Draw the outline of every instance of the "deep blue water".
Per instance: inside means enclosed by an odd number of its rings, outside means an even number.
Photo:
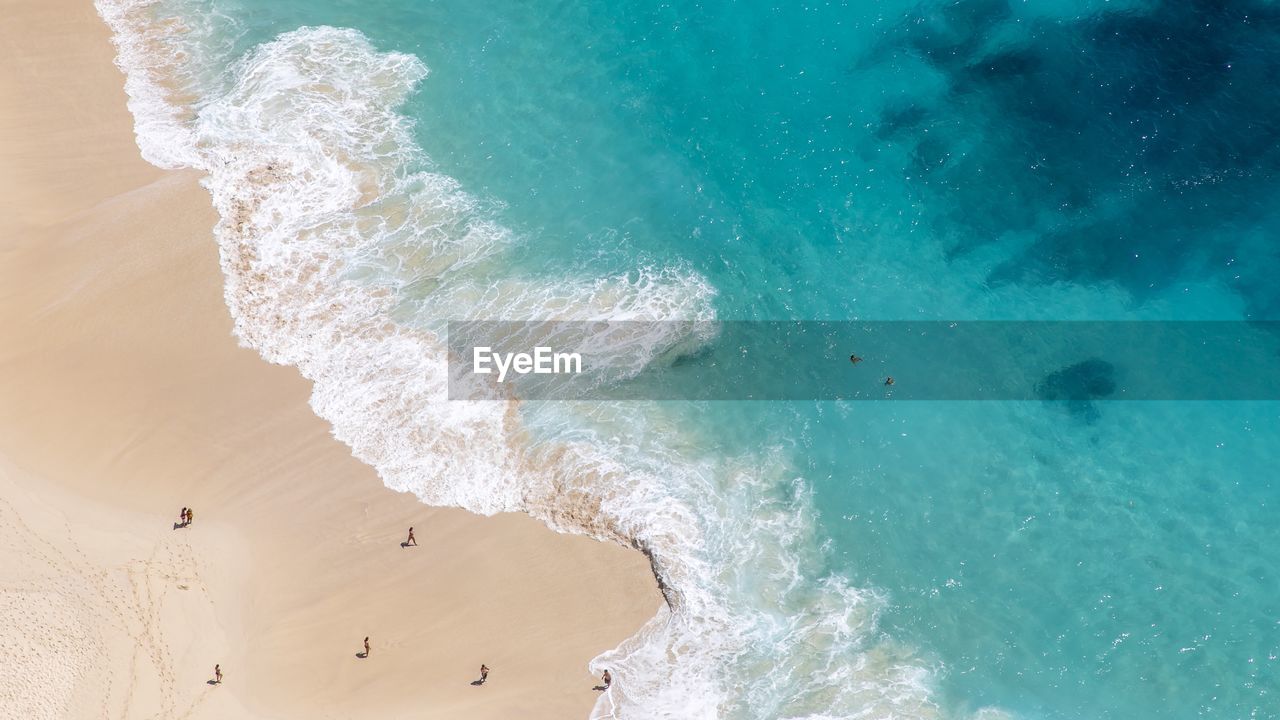
[[[242,50],[305,24],[358,28],[380,49],[413,53],[432,70],[405,108],[435,169],[458,180],[521,238],[507,262],[527,273],[599,275],[652,263],[685,267],[717,289],[716,312],[723,319],[1214,319],[1280,320],[1280,91],[1280,9],[1266,2],[720,2],[312,1],[217,0],[216,6],[240,25]],[[731,454],[767,444],[784,446],[814,495],[825,567],[890,598],[882,629],[939,668],[938,701],[950,712],[994,706],[1027,718],[1280,718],[1280,518],[1280,407],[1275,403],[1101,403],[1087,415],[1039,403],[794,403],[718,403],[671,410],[714,451]]]

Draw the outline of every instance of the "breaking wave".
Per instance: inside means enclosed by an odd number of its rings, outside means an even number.
[[[310,405],[390,489],[412,492],[426,504],[461,507],[481,514],[521,510],[557,529],[625,543],[648,554],[668,603],[638,634],[592,661],[593,670],[611,669],[616,680],[594,709],[596,718],[929,718],[939,714],[930,694],[932,666],[876,629],[884,597],[825,572],[811,496],[780,444],[740,458],[709,451],[674,407],[660,404],[465,402],[447,400],[446,319],[603,320],[714,319],[712,286],[682,266],[639,266],[613,277],[535,276],[516,272],[503,260],[519,239],[451,178],[434,171],[413,138],[412,120],[397,110],[429,72],[414,55],[379,51],[357,30],[301,27],[234,58],[234,19],[215,15],[209,7],[152,0],[97,0],[98,11],[112,28],[143,156],[157,166],[200,169],[219,217],[215,232],[225,279],[225,296],[240,341],[274,363],[292,365],[315,385]]]

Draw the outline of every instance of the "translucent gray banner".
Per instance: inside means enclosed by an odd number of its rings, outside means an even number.
[[[455,400],[873,400],[1048,401],[1074,403],[1127,400],[1280,400],[1280,322],[833,322],[675,321],[653,322],[468,322],[449,322],[449,398]]]

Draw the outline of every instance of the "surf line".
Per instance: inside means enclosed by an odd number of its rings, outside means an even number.
[[[509,370],[521,375],[530,374],[580,374],[582,370],[581,354],[574,352],[554,352],[550,347],[535,346],[532,353],[524,352],[496,352],[489,346],[473,346],[472,372],[476,374],[493,374],[496,367],[498,383],[504,382]]]

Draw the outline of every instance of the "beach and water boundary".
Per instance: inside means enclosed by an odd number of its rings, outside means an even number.
[[[0,715],[31,718],[102,717],[377,717],[399,716],[544,717],[586,716],[597,697],[586,662],[635,631],[661,603],[644,557],[622,548],[555,533],[520,515],[480,518],[465,512],[427,508],[411,497],[386,490],[307,407],[308,386],[291,370],[268,366],[232,338],[210,231],[216,219],[195,173],[160,171],[140,160],[106,28],[89,2],[40,2],[9,8],[5,28],[4,197],[0,365],[0,497],[4,497],[0,587],[6,621],[0,637],[7,659],[0,677]],[[172,529],[181,504],[197,509],[192,528]],[[481,661],[494,669],[486,688],[471,687]],[[363,664],[353,656],[370,634],[375,656]],[[414,524],[421,548],[400,549],[407,526]],[[206,685],[217,662],[227,675],[221,688]]]
[[[683,421],[660,408],[588,403],[565,414],[549,406],[448,402],[443,320],[461,318],[710,320],[714,291],[701,276],[677,264],[643,264],[606,276],[531,276],[507,259],[520,240],[453,179],[434,171],[411,132],[415,123],[399,109],[429,70],[414,55],[379,51],[357,30],[323,26],[298,28],[241,51],[234,22],[183,3],[100,2],[97,7],[113,29],[143,157],[158,166],[202,170],[220,220],[215,227],[226,284],[224,294],[239,340],[273,363],[292,365],[314,384],[310,405],[389,488],[412,493],[428,505],[460,507],[476,513],[523,511],[556,529],[638,548],[652,564],[667,603],[634,637],[591,662],[594,672],[611,669],[617,681],[595,706],[601,717],[899,714],[934,717],[929,664],[877,630],[883,597],[823,569],[810,498],[792,479],[787,453],[767,447],[763,455],[707,452]],[[641,361],[682,338],[658,336],[639,349]],[[632,418],[626,437],[612,429],[624,413]]]

